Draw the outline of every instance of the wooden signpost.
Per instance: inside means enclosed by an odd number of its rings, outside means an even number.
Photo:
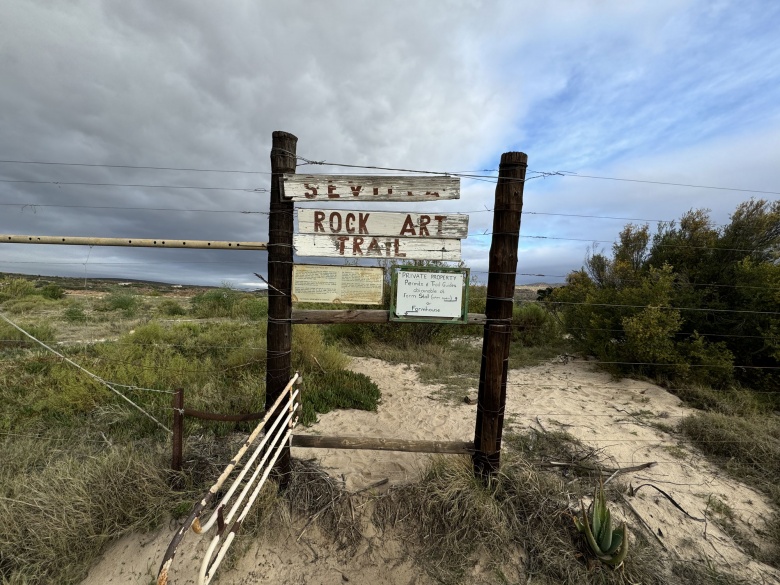
[[[284,198],[289,201],[325,201],[329,202],[348,201],[404,201],[408,202],[456,199],[460,198],[460,179],[456,177],[442,176],[373,176],[284,174],[283,179]]]
[[[290,340],[293,323],[377,323],[403,319],[485,323],[473,453],[474,473],[489,477],[499,470],[504,412],[514,287],[527,155],[515,151],[502,154],[495,197],[493,234],[490,252],[486,315],[467,315],[468,273],[455,269],[418,270],[411,266],[401,266],[390,311],[298,311],[292,315],[292,301],[307,297],[344,303],[344,273],[331,267],[308,268],[326,273],[304,275],[307,268],[299,267],[296,278],[307,284],[292,291],[293,246],[298,255],[358,259],[368,258],[458,261],[461,256],[460,239],[467,236],[468,217],[445,213],[395,213],[372,211],[339,211],[331,209],[299,209],[298,214],[299,234],[293,235],[294,202],[337,204],[344,201],[418,202],[460,198],[460,179],[448,176],[417,176],[405,177],[295,174],[295,136],[275,131],[271,158],[272,164],[271,215],[269,225],[269,293],[267,401],[275,399],[284,381],[290,378]],[[406,451],[431,449],[405,441],[396,441],[391,448]],[[290,468],[288,448],[278,463],[283,483]],[[377,440],[362,438],[364,448],[376,448]],[[321,281],[312,285],[312,278]]]

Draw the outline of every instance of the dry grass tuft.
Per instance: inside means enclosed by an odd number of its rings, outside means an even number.
[[[76,454],[60,451],[63,442],[42,440],[6,442],[4,456],[14,463],[12,468],[4,468],[0,477],[0,515],[5,520],[0,536],[0,577],[3,583],[76,583],[84,577],[89,566],[107,543],[132,531],[150,528],[169,516],[176,502],[188,495],[175,493],[169,488],[163,453],[154,447],[110,446],[86,442]]]
[[[577,499],[558,474],[540,470],[524,458],[506,456],[501,472],[486,485],[473,477],[470,458],[436,458],[419,483],[395,488],[377,502],[374,520],[384,528],[395,526],[407,532],[410,539],[422,548],[422,564],[436,580],[442,583],[468,583],[473,577],[469,572],[477,559],[487,563],[500,582],[507,571],[524,575],[522,583],[584,585],[641,583],[645,585],[676,585],[702,583],[695,579],[674,575],[656,545],[646,541],[638,531],[632,531],[632,548],[622,568],[614,570],[596,562],[589,562],[571,518],[570,503]]]

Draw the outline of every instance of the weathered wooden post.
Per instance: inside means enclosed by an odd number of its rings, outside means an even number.
[[[497,472],[499,468],[503,421],[506,401],[507,370],[511,335],[511,323],[516,276],[518,250],[524,183],[527,166],[527,154],[520,152],[508,152],[501,155],[498,182],[495,193],[493,232],[489,260],[489,272],[487,290],[486,314],[480,375],[473,461],[475,474],[487,477]]]
[[[292,307],[291,298],[293,255],[293,223],[294,204],[283,199],[283,173],[294,173],[297,165],[296,158],[297,137],[284,131],[275,131],[272,136],[271,163],[272,176],[271,182],[268,249],[268,306],[266,397],[266,409],[270,408],[285,388],[291,377],[291,340],[292,334],[291,313]],[[277,461],[276,468],[280,474],[280,485],[286,485],[291,468],[290,449],[286,446]]]
[[[173,434],[172,455],[172,462],[171,466],[173,471],[181,471],[182,467],[183,453],[183,441],[184,401],[184,390],[180,388],[175,390],[173,397],[173,421],[172,430]]]

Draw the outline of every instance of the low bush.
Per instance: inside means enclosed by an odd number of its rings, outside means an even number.
[[[512,341],[527,346],[539,346],[553,341],[561,335],[556,320],[546,308],[536,303],[529,303],[514,307],[512,317]]]
[[[323,414],[336,409],[357,409],[371,411],[376,411],[380,395],[380,391],[376,384],[366,375],[346,370],[333,370],[324,374],[311,376],[304,378],[300,422],[307,425],[312,424],[317,420],[317,413]]]
[[[225,287],[207,291],[194,296],[191,301],[193,315],[198,318],[233,317],[233,309],[240,297],[240,293],[232,289]]]
[[[66,321],[74,323],[82,323],[87,321],[87,316],[84,310],[83,305],[79,304],[75,304],[68,307],[63,313],[63,317]]]
[[[1,281],[0,283],[0,290],[9,298],[20,298],[33,295],[36,291],[32,282],[23,278],[12,278]]]
[[[0,348],[36,347],[36,344],[26,335],[9,324],[0,321]],[[56,329],[48,323],[36,324],[23,323],[19,326],[37,339],[45,343],[50,344],[56,341]]]
[[[139,304],[138,298],[134,295],[122,292],[112,292],[105,296],[95,305],[95,309],[102,312],[121,311],[127,316],[133,316],[137,311]]]
[[[40,294],[45,298],[52,300],[59,300],[64,298],[65,294],[64,290],[58,285],[54,284],[47,284],[40,289]]]
[[[174,300],[170,299],[166,299],[161,301],[157,307],[157,311],[161,314],[167,316],[176,316],[185,315],[187,312],[185,308],[178,302]]]

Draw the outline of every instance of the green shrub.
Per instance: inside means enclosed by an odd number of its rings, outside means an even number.
[[[174,300],[170,299],[166,299],[161,301],[157,308],[157,310],[160,314],[168,316],[178,316],[187,314],[186,308],[182,307],[180,303]]]
[[[268,314],[268,303],[266,298],[243,294],[233,308],[233,317],[247,319],[253,321],[257,321],[265,319]]]
[[[74,323],[82,323],[87,321],[87,315],[85,314],[83,306],[79,304],[74,304],[69,307],[63,312],[63,316],[65,320]]]
[[[96,310],[103,312],[116,311],[120,310],[124,312],[126,316],[131,316],[135,314],[139,304],[138,298],[134,295],[128,293],[118,292],[112,292],[101,299],[95,306]]]
[[[529,303],[514,307],[512,317],[512,341],[520,343],[524,346],[536,346],[548,343],[554,338],[558,337],[559,333],[555,319],[546,308],[534,303]]]
[[[369,378],[362,374],[346,370],[332,370],[325,374],[315,375],[305,377],[303,388],[300,420],[302,424],[313,424],[316,420],[316,413],[326,413],[335,409],[358,409],[372,411],[376,411],[380,395],[380,391],[376,384]]]
[[[344,369],[348,364],[349,358],[340,351],[336,346],[327,344],[325,337],[321,328],[308,325],[294,325],[292,338],[293,368],[303,373],[324,371],[328,372]]]
[[[52,302],[37,295],[30,296],[11,298],[4,303],[4,310],[13,315],[18,315],[37,312],[46,307]]]
[[[226,317],[232,317],[234,308],[240,297],[240,293],[232,289],[225,287],[200,293],[194,296],[191,301],[192,305],[192,313],[199,318]]]
[[[55,284],[48,284],[40,289],[40,293],[44,298],[52,300],[59,300],[64,298],[65,294],[63,289],[59,286]]]
[[[36,292],[33,283],[26,279],[22,278],[11,278],[2,282],[2,287],[0,288],[6,296],[7,294],[9,298],[19,298],[32,295]]]
[[[36,345],[31,339],[15,328],[4,322],[0,322],[0,348],[25,347],[35,347]],[[46,323],[40,324],[27,324],[23,323],[18,325],[37,339],[48,344],[55,342],[56,338],[56,330],[50,325]]]

